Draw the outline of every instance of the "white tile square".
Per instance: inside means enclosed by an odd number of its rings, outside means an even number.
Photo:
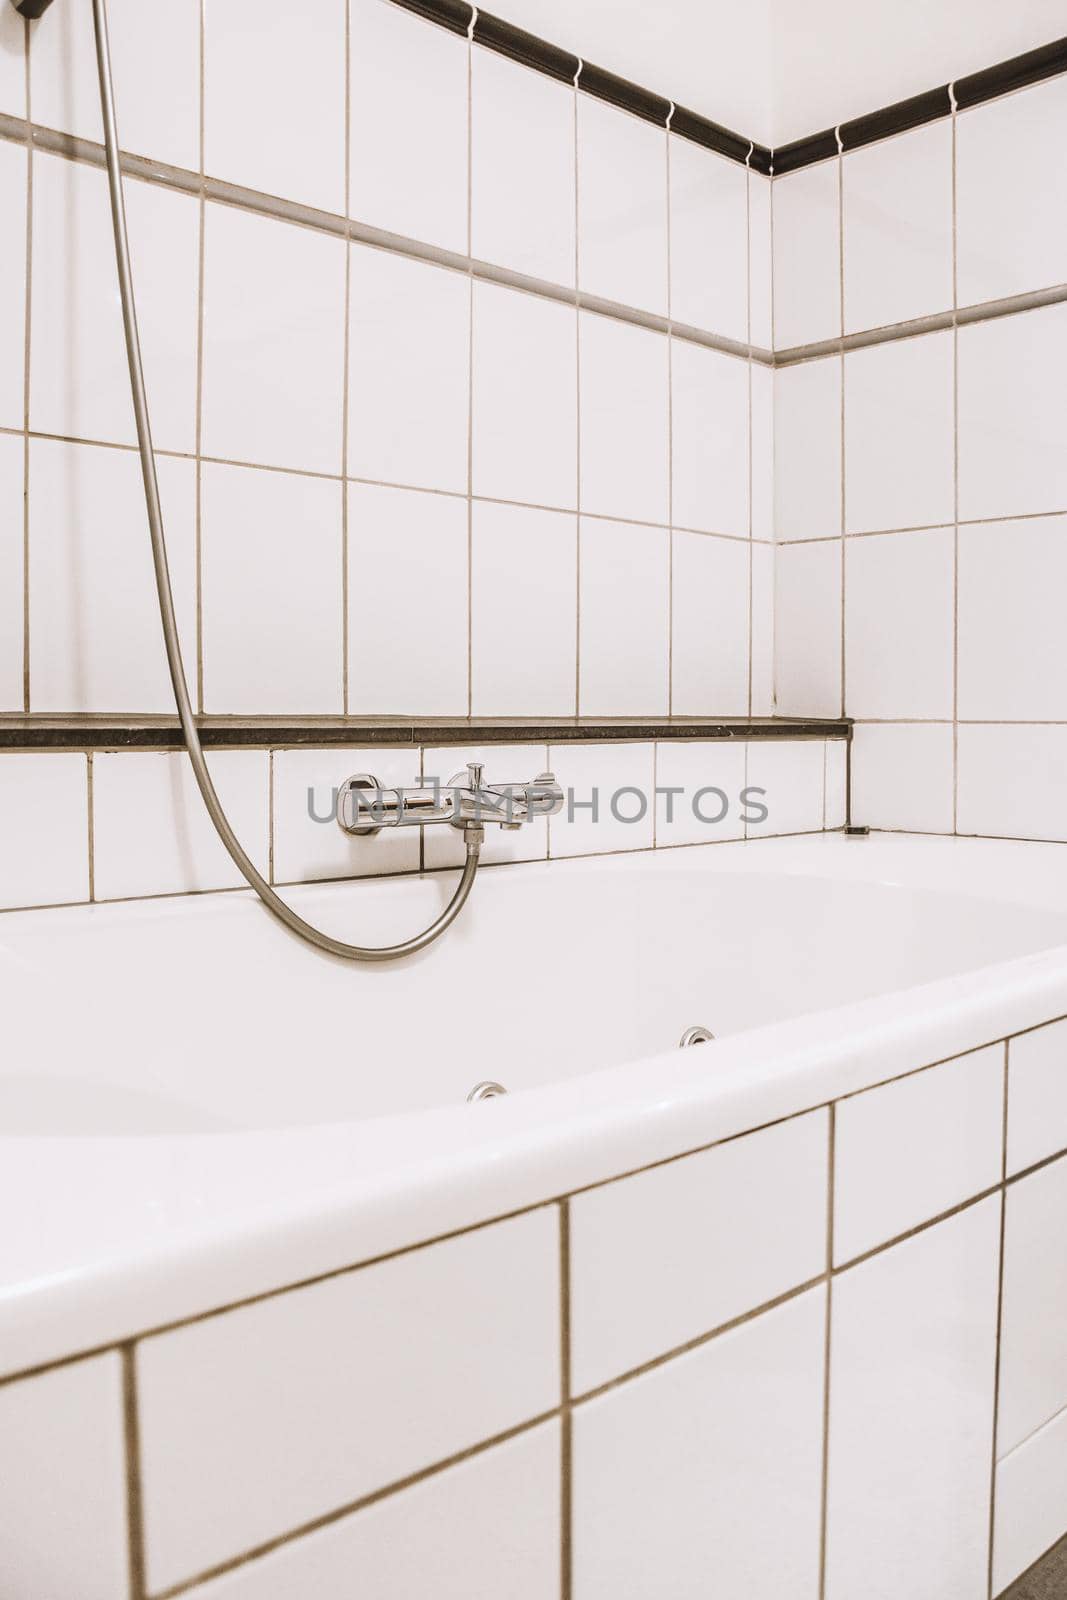
[[[473,257],[570,287],[575,284],[575,121],[575,89],[484,48],[473,47],[471,65],[471,248]]]
[[[203,452],[227,460],[337,474],[341,469],[342,450],[345,241],[292,224],[211,203],[206,207],[202,427]]]
[[[1067,1499],[1067,1411],[1062,1412],[1015,1452],[997,1464],[994,1518],[993,1593],[999,1595],[1058,1541],[1063,1529],[1063,1507]]]
[[[558,1210],[553,1206],[142,1341],[137,1350],[148,1586],[162,1589],[551,1409],[559,1402]]]
[[[749,687],[750,550],[749,542],[676,531],[672,534],[671,681],[671,707],[676,714],[747,715]]]
[[[828,830],[843,828],[847,818],[848,747],[843,739],[831,739],[826,741],[824,748],[824,828]]]
[[[834,159],[774,179],[773,186],[774,268],[774,344],[778,351],[841,335],[839,189],[839,161]]]
[[[323,0],[296,18],[286,0],[229,0],[207,6],[204,48],[204,165],[208,175],[336,213],[345,211],[346,0]],[[173,9],[194,10],[188,3]]]
[[[217,836],[184,752],[96,752],[93,762],[94,842],[94,889],[97,900],[164,894],[179,894],[243,886],[245,881]],[[244,849],[264,876],[269,872],[269,757],[265,750],[220,750],[207,752],[208,766],[224,809]]]
[[[6,142],[0,145],[0,209],[7,220],[5,248],[0,253],[0,427],[22,428],[24,414],[24,377],[26,338],[26,266],[25,253],[27,206],[27,156],[25,150]],[[0,41],[0,62],[3,55]]]
[[[579,316],[580,344],[580,445],[581,507],[585,511],[666,525],[669,512],[669,379],[668,340],[662,335],[591,312]]]
[[[844,238],[844,327],[846,333],[892,324],[948,310],[953,304],[952,258],[953,138],[951,119],[947,117],[847,153],[842,162]]]
[[[475,495],[570,509],[577,507],[578,328],[576,310],[558,303],[485,282],[477,282],[473,291],[473,409],[472,482]]]
[[[959,536],[959,717],[968,720],[1067,721],[1067,633],[1064,628],[1062,599],[1067,589],[1067,516],[1010,522],[996,522],[962,527]]]
[[[840,533],[841,527],[842,471],[842,358],[832,356],[777,370],[773,375],[773,456],[775,533],[779,541],[819,538]]]
[[[418,871],[420,857],[418,828],[387,829],[372,837],[354,837],[344,832],[336,822],[338,790],[350,776],[368,772],[384,786],[416,787],[421,781],[419,750],[411,745],[404,747],[298,749],[276,750],[273,757],[274,882],[283,883],[361,877],[385,873]]]
[[[864,532],[951,523],[954,513],[954,335],[948,330],[849,352],[844,358],[845,522],[847,532]]]
[[[82,1600],[117,1600],[128,1593],[127,1493],[120,1356],[113,1352],[5,1385],[0,1391],[0,1476],[4,1483],[3,1589],[13,1597],[76,1595]]]
[[[577,1409],[574,1418],[574,1600],[599,1600],[603,1596],[694,1596],[714,1591],[751,1600],[814,1600],[818,1593],[825,1291],[820,1287]]]
[[[0,817],[0,906],[7,908],[83,901],[89,898],[88,774],[86,756],[75,753],[37,752],[11,752],[0,755]]]
[[[669,138],[670,174],[670,278],[672,319],[742,342],[748,341],[748,189],[746,169],[737,163],[676,135]]]
[[[1009,1045],[1009,1066],[1007,1168],[1009,1176],[1041,1161],[1067,1147],[1067,1022],[1059,1021],[1013,1038]]]
[[[825,777],[824,751],[822,741],[756,740],[748,744],[746,831],[747,838],[818,831],[823,829]],[[767,815],[761,819],[758,813],[765,808]]]
[[[828,1187],[828,1116],[825,1109],[577,1195],[570,1202],[572,1389],[583,1393],[644,1364],[820,1275],[826,1269],[826,1211]],[[720,1224],[728,1212],[734,1219],[727,1231]],[[735,1207],[740,1194],[748,1196],[743,1211]],[[783,1192],[790,1194],[786,1212],[780,1203]]]
[[[560,1564],[560,1425],[555,1419],[310,1534],[193,1591],[195,1600],[293,1600],[293,1596],[340,1597],[353,1592],[353,1584],[376,1600],[406,1600],[432,1594],[434,1600],[491,1600],[506,1594],[510,1600],[553,1600],[558,1591]]]
[[[576,662],[578,615],[578,529],[575,515],[512,506],[478,503],[473,508],[471,572],[471,711],[474,716],[567,716],[576,714]]]
[[[1067,136],[1067,79],[1061,76],[959,113],[956,122],[956,158],[958,282],[960,305],[968,305],[1059,284],[1067,279],[1067,170],[1061,161],[1042,159],[1042,153],[1062,150]]]
[[[665,529],[582,518],[580,536],[579,635],[579,714],[601,716],[666,715],[669,702],[669,648],[670,606],[669,585],[670,535]]]
[[[873,828],[925,833],[952,833],[954,769],[953,730],[950,723],[894,723],[860,724],[854,728],[852,751],[852,806],[854,822]]]
[[[1063,448],[1063,373],[1067,357],[1067,305],[1061,304],[960,328],[958,336],[959,430],[959,516],[964,520],[1067,510],[1067,452]]]
[[[205,711],[218,714],[338,714],[342,709],[342,485],[306,476],[206,463],[203,467],[201,497],[201,570],[204,696]]]
[[[672,340],[671,369],[672,408],[671,413],[672,520],[675,527],[745,536],[749,531],[749,379],[747,362],[684,340]]]
[[[1067,727],[962,724],[958,733],[958,830],[961,834],[1067,841]]]
[[[38,152],[34,157],[33,244],[30,385],[30,423],[35,431],[83,439],[132,444],[136,441],[105,174],[100,169]],[[129,179],[124,188],[146,384],[154,441],[160,448],[190,453],[195,448],[199,221],[196,198]]]
[[[754,716],[771,716],[774,712],[775,549],[771,544],[755,544],[751,545],[751,637],[750,648],[751,672],[750,714]]]
[[[667,132],[589,95],[578,93],[578,283],[583,292],[665,315],[668,308],[668,217]]]
[[[27,25],[24,19],[11,8],[6,8],[0,14],[0,111],[21,118],[26,117],[26,70],[25,37]]]
[[[750,368],[751,402],[750,428],[752,461],[751,506],[751,535],[756,539],[773,540],[775,536],[775,377],[773,369],[763,364],[752,363]],[[838,384],[838,415],[840,411],[840,392]],[[837,474],[840,480],[839,455]]]
[[[348,443],[347,469],[349,477],[465,493],[468,485],[468,405],[470,364],[470,284],[466,275],[384,251],[353,245],[351,249]]]
[[[0,711],[16,712],[23,711],[24,557],[24,443],[20,436],[0,434]]]
[[[745,786],[746,762],[745,745],[729,741],[668,741],[656,743],[656,847],[703,844],[722,840],[739,839],[744,836],[741,793]]]
[[[1067,1161],[1061,1159],[1012,1185],[1006,1191],[998,1421],[997,1426],[997,1455],[1002,1458],[1067,1406],[1067,1241],[1062,1223],[1067,1205]]]
[[[773,308],[773,261],[771,215],[772,207],[770,179],[749,169],[749,296],[750,322],[749,337],[753,346],[769,351],[773,346],[772,316]]]
[[[468,509],[466,500],[443,495],[352,483],[348,484],[348,668],[350,713],[360,715],[466,715],[468,702]]]
[[[468,114],[470,46],[466,40],[385,0],[351,0],[350,79],[350,215],[361,222],[463,253],[467,252],[468,210]]]
[[[654,835],[654,746],[650,743],[566,744],[549,746],[549,765],[567,796],[563,811],[549,819],[549,855],[558,857],[652,848]]]
[[[951,718],[953,690],[953,619],[954,537],[952,528],[848,539],[845,543],[845,673],[847,713],[858,718]]]
[[[841,715],[842,619],[842,543],[841,539],[783,544],[775,551],[776,587],[774,611],[775,647],[776,707],[782,715],[833,716]]]
[[[423,749],[423,773],[428,784],[436,778],[443,785],[452,778],[465,773],[468,763],[481,763],[484,767],[484,781],[488,784],[526,784],[549,768],[547,747],[543,745],[493,745],[483,746],[453,746]],[[488,824],[481,857],[484,863],[545,859],[548,852],[548,818],[541,818],[522,825],[517,831],[505,831],[497,825]],[[427,870],[462,866],[466,854],[462,833],[450,827],[425,829],[424,860]]]
[[[994,1196],[837,1277],[834,1286],[831,1336],[826,1600],[851,1600],[875,1592],[882,1596],[979,1597],[988,1591],[990,1448],[993,1421],[1000,1201]]]
[[[160,625],[157,593],[139,461],[136,453],[34,438],[29,453],[29,535],[30,709],[40,713],[173,713],[174,701]],[[162,457],[157,462],[169,569],[186,672],[196,674],[195,590],[196,475],[193,461]]]
[[[834,1264],[839,1266],[949,1210],[1000,1181],[1002,1160],[1005,1055],[1003,1045],[993,1045],[839,1101],[835,1115]]]

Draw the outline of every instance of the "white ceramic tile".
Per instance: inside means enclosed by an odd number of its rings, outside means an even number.
[[[754,716],[768,716],[774,713],[774,661],[775,551],[773,545],[753,544],[751,548],[752,559],[751,630],[751,679],[750,714]]]
[[[750,370],[751,394],[751,412],[750,425],[752,464],[751,503],[751,534],[756,539],[773,540],[775,536],[774,518],[775,392],[775,376],[772,369],[764,365],[753,363]],[[840,409],[840,391],[838,387],[838,413]],[[838,479],[841,472],[838,456]]]
[[[993,1594],[998,1595],[1049,1550],[1063,1535],[1064,1506],[1067,1501],[1067,1410],[996,1466],[995,1525],[993,1557]]]
[[[300,26],[286,0],[226,0],[207,5],[204,53],[204,166],[210,175],[337,213],[345,210],[346,0],[323,0],[300,16]]]
[[[959,536],[959,716],[968,720],[1067,721],[1067,636],[1063,628],[1062,597],[1067,588],[1067,516],[1010,522],[998,522],[962,527]]]
[[[109,31],[120,141],[124,150],[195,170],[199,165],[200,7],[186,3],[147,7],[142,0],[114,0],[109,7]],[[65,6],[32,29],[31,86],[33,117],[38,123],[96,141],[103,140],[91,6]]]
[[[128,1593],[125,1456],[120,1357],[111,1353],[0,1387],[0,1477],[4,1484],[4,1534],[0,1570],[5,1594],[23,1598],[77,1595],[80,1600],[122,1600]]]
[[[471,563],[471,709],[474,716],[563,716],[575,714],[578,580],[577,519],[574,515],[513,506],[479,503],[473,507]]]
[[[952,716],[954,534],[949,528],[851,539],[845,542],[845,579],[846,711],[857,718],[943,718]]]
[[[489,784],[525,784],[548,769],[548,752],[544,745],[494,745],[485,746],[454,746],[424,749],[423,770],[427,783],[435,778],[443,784],[465,772],[467,764],[479,762],[484,766],[484,781]],[[545,859],[548,849],[548,820],[542,817],[509,832],[496,825],[488,824],[481,857],[483,862]],[[425,830],[424,859],[427,869],[462,866],[466,854],[462,834],[450,826]]]
[[[34,158],[33,247],[30,385],[30,420],[34,430],[70,437],[126,443],[136,442],[105,174],[94,167],[39,153]],[[154,441],[161,448],[191,453],[195,445],[199,220],[195,197],[128,180],[124,188],[147,391]]]
[[[1004,1048],[996,1044],[840,1101],[836,1113],[834,1220],[834,1261],[838,1266],[952,1208],[1001,1180],[1004,1091]]]
[[[716,1592],[752,1600],[814,1600],[819,1592],[819,1532],[825,1296],[821,1287],[577,1409],[573,1420],[574,1600],[598,1600],[607,1596],[693,1596]]]
[[[573,88],[493,52],[476,46],[471,53],[471,249],[475,257],[560,284],[575,284],[575,93]]]
[[[470,353],[470,282],[463,274],[391,253],[353,245],[351,254],[348,446],[348,476],[417,487],[466,492],[468,480],[468,408]]]
[[[824,829],[832,830],[844,827],[847,815],[848,748],[844,740],[827,740],[824,749]]]
[[[841,329],[839,194],[839,161],[830,160],[776,179],[773,185],[774,267],[774,348],[783,349],[839,336]]]
[[[778,370],[773,375],[774,413],[773,463],[775,532],[780,541],[825,537],[840,533],[842,484],[841,399],[842,365],[840,357],[833,356]]]
[[[651,743],[582,745],[569,743],[549,747],[549,765],[567,796],[564,809],[549,820],[549,854],[555,857],[652,848],[654,833],[654,747]]]
[[[1014,1174],[1067,1147],[1067,1022],[1057,1022],[1011,1039],[1009,1050],[1008,1174]]]
[[[953,827],[953,732],[951,724],[882,723],[855,726],[852,749],[852,803],[854,822],[873,828],[915,832],[952,833]]]
[[[963,725],[958,730],[958,831],[962,834],[1067,841],[1067,728],[1046,726]]]
[[[5,908],[63,903],[87,900],[89,892],[88,859],[88,781],[86,756],[77,753],[15,752],[0,755],[0,813],[4,818],[0,836],[0,906]]]
[[[847,532],[860,532],[951,523],[954,512],[953,334],[948,330],[916,338],[894,341],[848,353],[844,359],[845,509]]]
[[[475,495],[567,508],[577,506],[577,313],[572,307],[481,281],[473,288],[473,399],[472,482]]]
[[[898,1600],[977,1600],[988,1591],[990,1448],[993,1420],[1000,1202],[995,1195],[838,1277],[834,1283],[831,1340],[826,1579],[826,1600]]]
[[[184,752],[97,752],[93,764],[94,844],[94,887],[96,899],[193,892],[243,886],[244,880],[221,843],[207,812]],[[265,750],[210,751],[207,762],[225,811],[243,847],[264,876],[269,864],[269,758]]]
[[[342,450],[345,247],[343,240],[281,221],[214,204],[206,207],[202,432],[203,453],[224,459],[339,474]]]
[[[670,535],[665,529],[585,518],[581,521],[579,611],[579,711],[584,716],[666,715],[669,702],[669,643],[670,607],[669,584]]]
[[[342,831],[336,820],[337,790],[350,776],[369,772],[384,786],[414,786],[420,783],[420,760],[417,748],[368,747],[276,750],[273,758],[274,878],[277,883],[360,877],[390,872],[417,871],[419,864],[419,828],[387,829],[372,837],[354,837]]]
[[[26,67],[25,44],[26,21],[11,8],[5,8],[0,14],[0,111],[20,118],[26,116]]]
[[[671,405],[672,521],[676,527],[746,536],[749,530],[748,367],[747,362],[686,341],[674,340],[671,363]]]
[[[6,142],[0,145],[0,212],[5,218],[6,245],[0,253],[0,427],[21,428],[24,414],[24,379],[26,324],[26,270],[25,251],[27,204],[27,158],[25,150]],[[0,40],[0,62],[3,56]]]
[[[826,1268],[828,1114],[823,1110],[577,1195],[570,1202],[572,1389],[579,1394],[646,1363],[820,1275]]]
[[[203,468],[201,494],[201,574],[204,705],[207,712],[232,714],[333,714],[342,710],[342,485],[306,476],[206,463]]]
[[[775,642],[776,706],[781,715],[838,716],[841,712],[842,608],[842,542],[838,539],[780,545],[775,554],[776,584],[774,616]]]
[[[558,1217],[550,1207],[145,1340],[137,1352],[148,1585],[153,1591],[165,1587],[553,1408],[559,1397]]]
[[[948,117],[847,153],[842,163],[844,238],[844,325],[846,333],[901,322],[950,309],[953,301],[952,264],[952,124]]]
[[[138,456],[133,452],[38,439],[31,441],[29,463],[30,702],[35,713],[172,712],[174,703],[160,626],[157,595]],[[162,457],[157,462],[169,569],[187,674],[195,673],[195,466],[193,461]]]
[[[749,170],[749,260],[750,338],[753,345],[766,350],[773,347],[772,324],[773,292],[771,210],[771,179]]]
[[[658,847],[700,844],[744,837],[742,792],[745,786],[745,745],[728,741],[669,741],[656,744],[656,843]]]
[[[1044,154],[1062,149],[1067,136],[1067,80],[1062,76],[960,113],[956,121],[958,286],[960,304],[968,305],[1058,284],[1067,279],[1067,170],[1060,161],[1043,159]]]
[[[667,132],[589,95],[578,94],[578,282],[584,292],[665,315],[668,305],[668,225]]]
[[[588,512],[666,524],[669,504],[668,383],[668,340],[657,333],[590,312],[580,314],[580,460],[582,509]]]
[[[24,448],[22,438],[14,435],[0,435],[0,710],[14,712],[23,711],[24,554]]]
[[[670,136],[670,263],[671,317],[677,322],[693,325],[745,343],[748,338],[748,208],[746,168],[681,137]]]
[[[749,665],[750,549],[748,542],[677,531],[672,535],[671,683],[673,712],[686,714],[743,715],[748,711]]]
[[[959,391],[959,516],[964,519],[1005,517],[1067,509],[1067,453],[1063,448],[1063,373],[1067,357],[1067,305],[1058,305],[961,328],[958,335]]]
[[[1067,1406],[1067,1249],[1063,1221],[1067,1206],[1067,1160],[1061,1160],[1012,1184],[1006,1192],[997,1451],[1002,1458]]]
[[[406,1600],[427,1595],[442,1600],[552,1600],[558,1595],[560,1563],[560,1424],[554,1420],[411,1487],[190,1592],[190,1600],[293,1600],[294,1595],[315,1596],[317,1600],[349,1600],[356,1591],[378,1600]]]
[[[467,247],[469,45],[465,39],[400,9],[388,0],[351,0],[350,81],[350,215],[362,222],[463,253]]]
[[[747,824],[747,837],[754,837],[817,831],[823,828],[824,796],[824,755],[822,742],[812,741],[755,741],[748,744],[747,784],[751,797],[750,819]],[[760,821],[756,807],[766,808],[767,816]]]
[[[348,487],[348,649],[349,709],[354,714],[466,715],[468,698],[468,514],[467,501],[449,496],[351,483]]]

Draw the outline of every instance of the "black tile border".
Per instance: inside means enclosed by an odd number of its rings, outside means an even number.
[[[676,717],[643,719],[567,718],[555,719],[389,719],[329,718],[281,719],[201,718],[198,723],[202,745],[212,749],[258,748],[408,746],[416,747],[481,744],[537,744],[728,740],[851,740],[852,719],[714,718]],[[0,717],[0,751],[183,750],[185,745],[176,717],[58,717],[29,715]]]
[[[627,111],[665,130],[670,120],[672,101],[594,65],[583,61],[578,81],[580,91]]]
[[[577,56],[489,14],[478,10],[472,35],[474,42],[562,82],[573,85],[582,64]]]

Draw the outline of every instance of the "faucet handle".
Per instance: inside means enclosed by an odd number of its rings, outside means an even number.
[[[480,762],[471,762],[467,764],[468,786],[476,792],[482,788],[484,769],[484,764]]]

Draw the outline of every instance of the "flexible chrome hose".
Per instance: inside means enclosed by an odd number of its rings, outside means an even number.
[[[482,836],[480,826],[465,829],[466,853],[462,874],[454,895],[439,917],[419,935],[400,943],[381,947],[364,947],[338,940],[304,920],[281,898],[249,859],[225,815],[205,760],[183,666],[167,558],[157,474],[150,425],[132,277],[120,165],[110,53],[106,0],[92,0],[102,116],[120,295],[131,386],[160,613],[171,680],[184,740],[199,790],[214,827],[235,865],[269,910],[294,933],[328,954],[355,961],[384,961],[415,953],[437,939],[454,921],[468,897],[477,871]]]

